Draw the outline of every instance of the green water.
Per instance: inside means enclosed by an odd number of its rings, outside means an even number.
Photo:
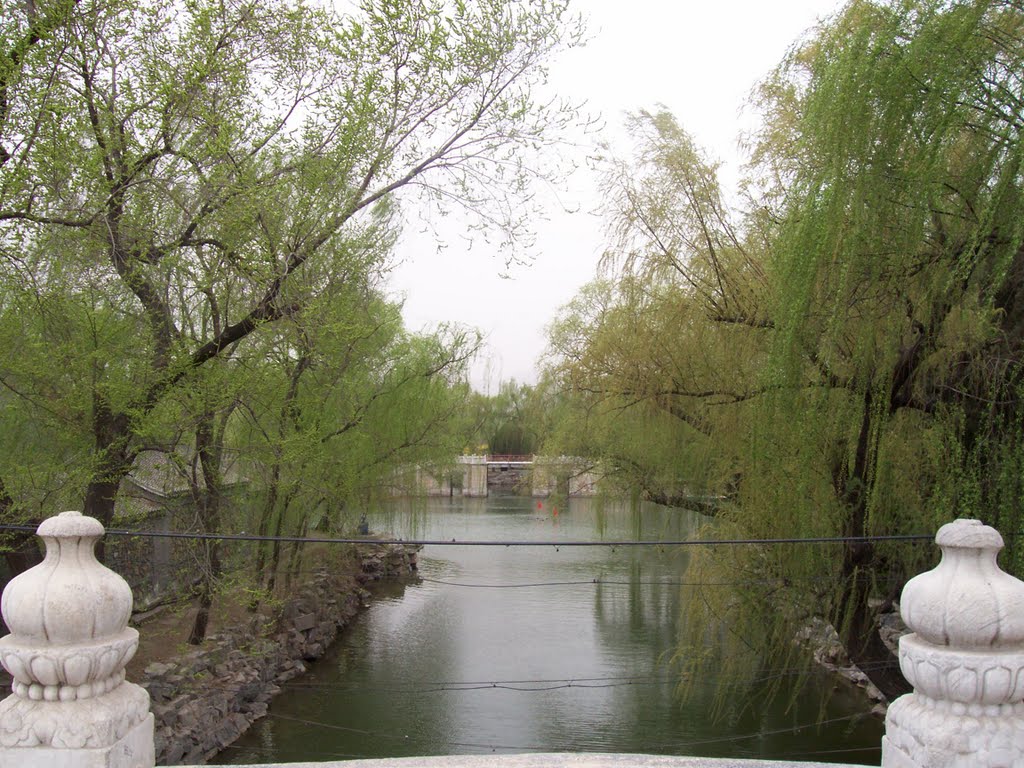
[[[722,717],[712,718],[713,671],[697,683],[686,702],[679,699],[671,658],[676,649],[680,607],[694,590],[685,584],[686,551],[674,547],[477,547],[429,546],[420,553],[420,583],[384,590],[327,655],[273,701],[270,714],[213,762],[244,763],[333,760],[362,757],[566,751],[627,752],[830,761],[878,765],[882,722],[864,714],[865,700],[824,674],[801,682],[802,689],[766,705],[755,698],[734,704]],[[640,509],[614,503],[577,499],[557,511],[530,498],[493,497],[486,499],[438,499],[394,509],[372,519],[373,529],[407,537],[450,540],[568,540],[685,539],[700,521],[693,514],[646,504]]]

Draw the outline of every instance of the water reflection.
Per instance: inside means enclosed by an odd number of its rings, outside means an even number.
[[[239,763],[444,754],[543,751],[600,751],[833,760],[877,764],[881,722],[856,715],[865,704],[854,696],[826,696],[833,682],[824,676],[808,681],[798,695],[766,707],[738,701],[719,721],[709,718],[716,683],[711,674],[694,682],[684,703],[676,696],[677,672],[672,668],[683,604],[694,592],[685,582],[688,553],[679,547],[430,547],[421,554],[422,583],[382,595],[342,638],[332,653],[273,702],[272,714],[218,761]],[[597,500],[574,500],[558,508],[528,498],[494,497],[487,499],[442,499],[396,505],[373,516],[372,526],[407,538],[536,541],[685,539],[702,521],[693,513]],[[824,726],[813,726],[823,712]]]

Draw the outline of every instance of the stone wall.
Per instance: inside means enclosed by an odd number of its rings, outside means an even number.
[[[364,546],[359,553],[361,573],[341,575],[322,570],[298,590],[295,596],[283,603],[272,618],[254,617],[253,623],[211,636],[202,646],[169,663],[150,663],[139,683],[150,692],[155,722],[157,765],[197,765],[206,761],[237,739],[255,721],[266,714],[270,700],[279,692],[281,684],[305,672],[306,663],[322,656],[343,629],[366,603],[369,594],[363,586],[371,582],[409,578],[416,570],[416,551],[408,546]]]
[[[164,600],[187,593],[198,580],[196,542],[188,539],[148,536],[143,534],[154,531],[178,531],[175,511],[170,508],[161,508],[133,520],[129,524],[132,530],[140,531],[138,536],[108,536],[105,541],[105,564],[124,578],[132,589],[134,610],[142,613]]]

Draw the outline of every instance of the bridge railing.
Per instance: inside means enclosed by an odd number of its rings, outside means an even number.
[[[153,718],[147,691],[125,681],[124,668],[138,646],[138,633],[127,626],[131,611],[131,590],[122,578],[97,562],[92,549],[105,531],[99,522],[73,511],[43,521],[37,531],[47,545],[45,561],[9,582],[2,596],[2,615],[12,633],[0,639],[0,661],[14,678],[12,695],[0,702],[0,767],[45,768],[151,768],[154,764]],[[1011,768],[1024,766],[1024,583],[1000,570],[995,559],[1004,542],[998,532],[976,520],[958,520],[942,527],[935,538],[943,556],[937,567],[908,581],[901,598],[901,613],[911,632],[899,641],[900,668],[915,690],[890,704],[882,744],[882,768]],[[709,765],[677,757],[672,765]],[[551,765],[583,765],[564,756]],[[620,765],[648,765],[630,759]]]
[[[494,463],[526,463],[533,462],[534,458],[534,454],[487,454],[486,457],[487,462]]]

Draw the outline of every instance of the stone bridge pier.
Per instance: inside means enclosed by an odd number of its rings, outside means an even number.
[[[459,457],[458,462],[464,468],[462,494],[469,497],[488,497],[488,485],[487,480],[488,476],[487,457],[483,455],[469,455]]]

